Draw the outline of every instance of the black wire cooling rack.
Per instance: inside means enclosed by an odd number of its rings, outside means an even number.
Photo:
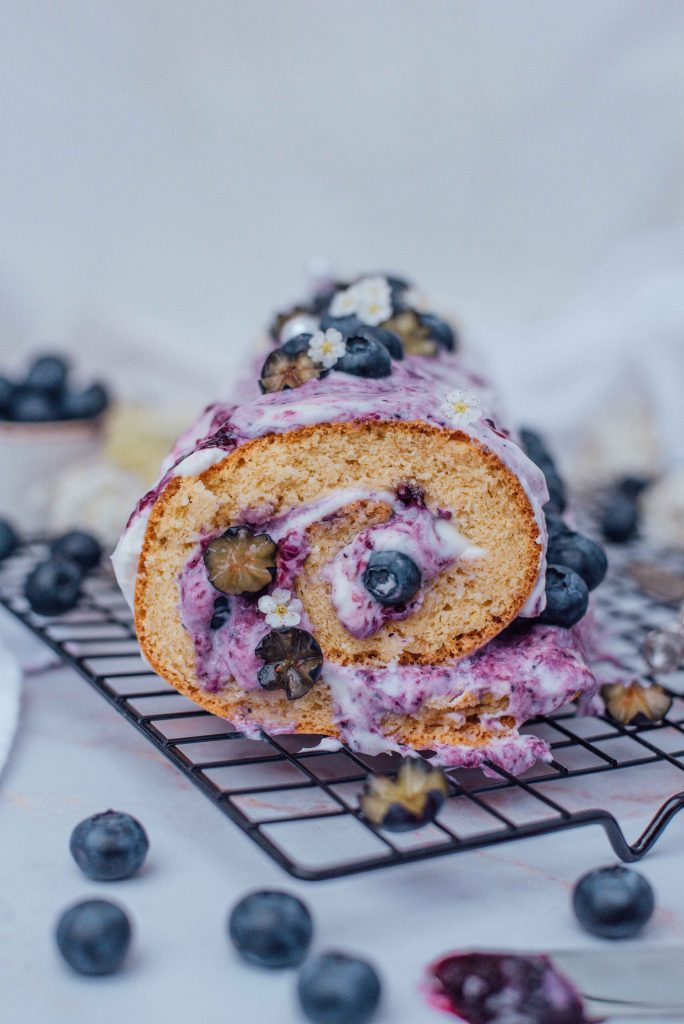
[[[23,582],[32,565],[46,553],[44,544],[25,544],[0,566],[0,601],[78,672],[215,804],[218,809],[294,877],[321,880],[593,824],[603,827],[616,854],[624,861],[636,861],[651,848],[684,802],[684,705],[684,669],[665,677],[667,686],[675,695],[670,713],[662,723],[626,728],[604,717],[579,717],[572,706],[526,724],[525,730],[547,738],[554,758],[517,778],[491,765],[492,778],[477,770],[449,770],[450,795],[435,822],[413,833],[394,834],[373,829],[358,811],[358,796],[369,773],[396,771],[397,755],[366,757],[347,749],[316,749],[317,737],[263,735],[259,740],[249,739],[186,699],[157,676],[141,658],[128,608],[106,568],[88,579],[79,607],[57,618],[44,619],[31,613],[23,596]],[[629,678],[645,675],[639,648],[647,630],[672,620],[673,607],[641,591],[629,573],[630,558],[643,557],[653,562],[652,553],[634,546],[614,552],[608,581],[597,591],[596,613],[604,643]],[[653,814],[636,841],[628,843],[617,813],[634,833]],[[669,558],[668,570],[684,570]]]

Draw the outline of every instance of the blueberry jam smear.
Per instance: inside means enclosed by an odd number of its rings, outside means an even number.
[[[542,955],[519,955],[469,952],[447,956],[431,966],[429,970],[431,981],[430,1000],[434,1006],[452,1013],[468,1024],[505,1024],[519,1020],[529,1024],[589,1024],[580,994],[566,977],[558,972],[549,958]]]

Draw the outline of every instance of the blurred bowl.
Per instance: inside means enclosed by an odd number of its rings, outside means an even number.
[[[97,454],[103,446],[105,416],[97,419],[33,423],[0,422],[0,517],[9,519],[21,533],[40,533],[46,530],[51,497],[56,484],[64,470],[85,458]]]

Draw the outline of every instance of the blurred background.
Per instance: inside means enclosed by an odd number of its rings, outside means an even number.
[[[327,266],[341,275],[378,268],[408,274],[454,314],[467,343],[479,348],[514,416],[544,427],[577,480],[666,473],[676,529],[684,529],[684,485],[677,472],[684,455],[684,9],[682,0],[485,0],[258,0],[63,0],[5,0],[0,35],[0,372],[15,377],[37,351],[70,352],[79,386],[102,379],[123,405],[107,459],[71,476],[51,510],[61,527],[91,500],[100,502],[88,516],[100,521],[116,492],[123,507],[148,477],[172,434],[229,385],[272,313],[305,293],[309,272]],[[95,466],[101,474],[99,499],[92,493]]]

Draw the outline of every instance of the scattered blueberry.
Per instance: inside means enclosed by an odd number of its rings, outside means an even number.
[[[604,579],[607,571],[608,565],[606,554],[601,546],[586,536],[577,532],[568,531],[549,540],[547,559],[549,563],[564,566],[573,570],[583,578],[589,590],[595,589]]]
[[[386,347],[372,337],[356,335],[347,338],[345,354],[338,360],[335,366],[335,370],[364,378],[379,378],[388,376],[392,373],[391,357]]]
[[[91,816],[79,823],[73,831],[70,840],[70,851],[77,864],[89,878],[99,881],[112,881],[130,878],[140,870],[148,851],[149,842],[145,831],[139,822],[129,814],[111,810]]]
[[[580,879],[573,892],[573,908],[579,921],[587,931],[600,937],[612,939],[628,938],[637,934],[652,916],[655,905],[653,889],[644,876],[632,869],[619,865],[591,871]]]
[[[419,313],[418,316],[422,325],[427,328],[430,338],[437,342],[441,347],[449,351],[453,351],[456,346],[456,338],[452,327],[445,321],[435,315],[423,313]]]
[[[103,414],[109,405],[109,394],[107,390],[102,384],[94,383],[82,391],[78,392],[69,392],[64,395],[61,404],[61,412],[63,417],[67,419],[91,419]]]
[[[371,553],[367,566],[363,574],[363,585],[373,598],[383,605],[394,606],[406,603],[412,599],[421,586],[422,574],[417,564],[408,556],[399,551],[385,550],[376,550]]]
[[[468,1024],[559,1024],[588,1024],[581,996],[570,980],[558,971],[547,956],[468,952],[446,956],[429,968],[433,989],[431,1002],[443,1010],[447,1010]]]
[[[546,624],[569,628],[578,623],[588,610],[589,594],[585,581],[574,571],[566,567],[552,564],[548,566],[546,576],[546,607],[538,621]]]
[[[309,910],[301,900],[285,892],[264,890],[251,893],[240,900],[230,913],[228,924],[229,935],[235,947],[245,960],[262,967],[277,969],[298,966],[306,956],[313,936],[313,923]]]
[[[56,930],[56,940],[60,953],[68,964],[79,973],[87,975],[104,975],[113,973],[121,967],[130,946],[132,930],[130,921],[125,911],[114,903],[100,899],[83,901],[66,910],[59,919]]]
[[[16,532],[12,526],[8,521],[0,519],[0,561],[4,560],[14,551],[17,546],[19,541]]]
[[[214,601],[213,613],[210,625],[211,631],[216,631],[224,626],[230,616],[230,604],[227,597],[221,596]]]
[[[356,336],[377,341],[385,347],[393,359],[398,360],[404,360],[404,352],[402,340],[396,332],[377,327],[363,326],[353,331]]]
[[[82,573],[79,567],[72,562],[64,559],[51,559],[37,564],[25,580],[24,592],[32,611],[40,615],[51,616],[62,614],[75,606],[80,595],[82,578]]]
[[[410,831],[421,827],[433,820],[440,809],[448,793],[448,785],[445,774],[422,757],[407,757],[403,761],[397,776],[370,775],[361,796],[360,805],[365,817],[375,826],[394,832]]]
[[[322,651],[316,639],[309,633],[302,629],[293,627],[275,629],[266,634],[256,647],[255,653],[264,663],[257,675],[260,686],[269,691],[283,689],[289,701],[304,697],[314,686],[321,673],[323,662]]]
[[[69,369],[67,362],[61,357],[54,355],[46,355],[36,359],[29,368],[25,383],[29,389],[55,396],[60,394],[66,386]]]
[[[97,539],[84,531],[74,530],[56,539],[51,545],[51,553],[55,556],[69,559],[78,564],[85,572],[94,569],[100,562],[102,555],[102,547]]]
[[[615,492],[601,510],[599,523],[603,535],[606,539],[615,543],[626,543],[637,536],[639,524],[639,513],[635,496],[620,492]]]
[[[17,387],[10,402],[9,413],[11,419],[17,422],[46,422],[58,420],[60,415],[56,401],[51,395],[43,392],[30,390],[24,387]]]
[[[661,721],[668,713],[672,704],[672,696],[658,684],[643,685],[636,680],[626,684],[618,683],[604,685],[600,690],[609,717],[625,725],[640,725]]]
[[[381,985],[377,972],[368,962],[341,953],[331,952],[314,957],[305,964],[300,972],[297,987],[300,1004],[305,1015],[312,1024],[366,1024],[374,1015],[380,1002]]]

